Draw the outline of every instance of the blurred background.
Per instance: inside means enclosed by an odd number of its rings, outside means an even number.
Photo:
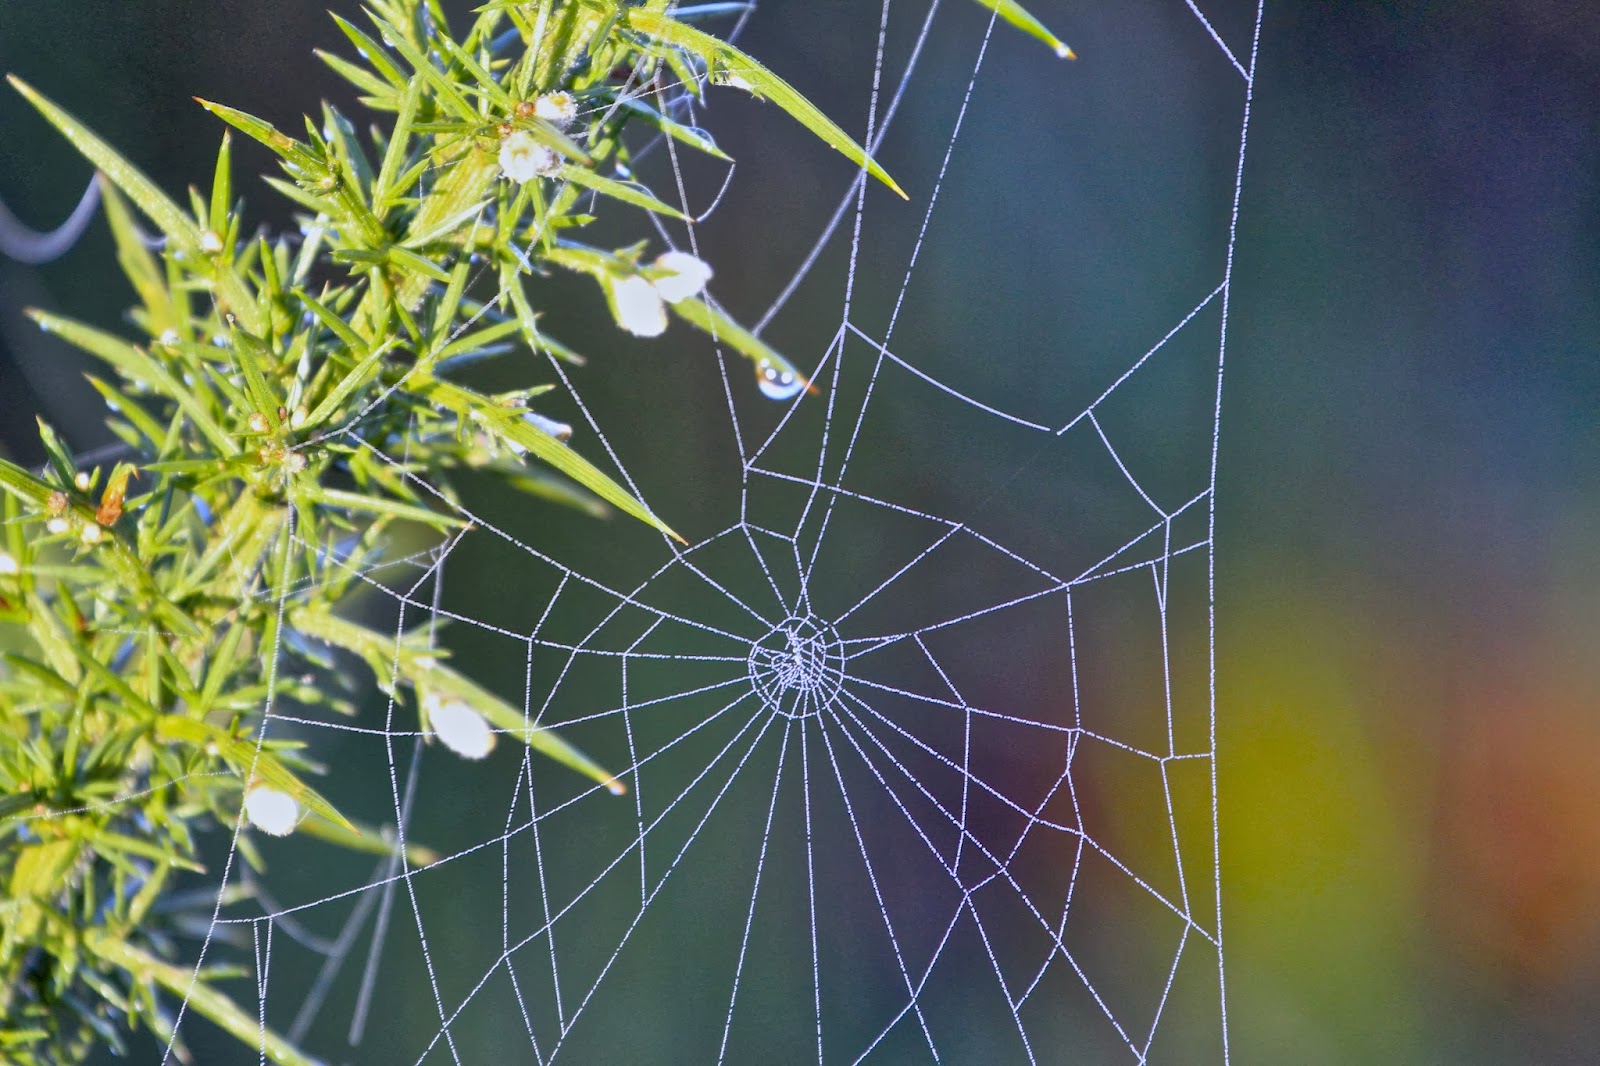
[[[1600,359],[1600,16],[1583,4],[1532,2],[1313,4],[1268,0],[1262,34],[1232,292],[1217,501],[1218,776],[1229,1033],[1235,1062],[1581,1062],[1600,1041],[1600,493],[1596,470]],[[891,348],[1007,410],[1071,414],[1220,281],[1243,95],[1238,79],[1179,0],[1087,5],[1035,0],[1030,7],[1080,53],[1071,65],[1014,32],[995,33]],[[61,2],[0,7],[0,69],[19,74],[112,140],[169,191],[209,181],[219,128],[189,97],[222,100],[291,128],[322,99],[352,95],[310,50],[348,51],[320,4]],[[729,494],[727,407],[704,342],[678,328],[659,346],[625,340],[603,318],[593,287],[572,286],[550,313],[551,333],[595,357],[577,382],[647,490],[693,539],[714,533]],[[740,163],[726,200],[699,232],[720,299],[745,322],[758,318],[804,255],[851,179],[850,166],[767,107],[718,97],[703,122]],[[35,304],[113,325],[131,299],[100,221],[64,259],[36,268],[0,260],[0,449],[19,462],[40,460],[32,415],[44,414],[82,451],[111,440],[81,357],[31,329],[19,312]],[[883,334],[987,21],[977,6],[944,0],[916,77],[880,157],[913,197],[908,208],[870,191],[853,321]],[[1049,553],[1048,530],[1026,527],[1032,490],[995,501],[987,486],[1021,454],[907,392],[872,473],[943,516],[988,510]],[[864,123],[877,36],[876,4],[772,2],[752,16],[741,42],[858,135]],[[88,168],[17,96],[0,93],[0,198],[23,222],[46,229],[71,212]],[[1209,456],[1209,379],[1177,372],[1106,417],[1153,478]],[[584,571],[649,569],[628,533],[593,534],[591,520],[487,501],[485,511]],[[764,336],[807,367],[826,351],[842,301],[848,238],[837,240]],[[478,809],[472,775],[433,761],[441,802],[419,814],[416,836],[459,847],[492,833],[513,777]],[[1112,604],[1093,665],[1109,706],[1143,698],[1152,656]],[[381,1024],[345,1062],[412,1060],[433,1008],[425,987],[388,990]],[[389,801],[382,749],[349,747],[328,792],[379,817]],[[1059,650],[1032,627],[982,638],[1035,656],[1040,679],[1006,691],[1020,705],[1040,708],[1060,681]],[[1100,499],[1070,442],[1032,459],[1039,500]],[[456,611],[485,619],[510,609],[483,559],[453,564],[446,580]],[[1216,1060],[1202,995],[1155,1044],[1166,1062]],[[671,995],[653,1011],[607,1021],[637,1029],[652,1061],[682,1061]],[[252,219],[284,226],[286,206],[247,174],[267,169],[266,154],[235,143],[236,179]],[[333,857],[300,875],[281,848],[273,872],[309,897],[368,874]],[[456,644],[460,661],[517,692],[524,665],[513,649]],[[1248,50],[1254,7],[1231,0],[1201,5],[1241,59]],[[468,914],[429,925],[475,975],[485,952]],[[1137,961],[1150,952],[1137,922],[1107,923],[1117,937],[1085,951]],[[1151,846],[1138,818],[1110,816],[1108,834],[1131,855]],[[1151,797],[1120,794],[1108,769],[1087,785],[1109,809],[1140,809]],[[903,64],[924,8],[891,23],[889,67]],[[303,986],[313,972],[286,960],[273,980]],[[690,185],[709,204],[721,173],[708,169]],[[657,980],[696,994],[666,959]],[[1095,1062],[1123,1056],[1062,1037]],[[336,1047],[343,1018],[313,1031]],[[518,1023],[505,1049],[528,1048]],[[738,888],[716,905],[742,911]]]

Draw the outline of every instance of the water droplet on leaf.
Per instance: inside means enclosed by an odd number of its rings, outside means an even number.
[[[758,387],[762,394],[770,399],[783,401],[791,399],[807,388],[807,381],[790,366],[763,357],[756,365],[756,375]]]
[[[277,836],[287,835],[295,828],[301,817],[299,804],[292,796],[277,789],[266,786],[257,786],[250,789],[244,797],[244,813],[250,823],[268,833]]]

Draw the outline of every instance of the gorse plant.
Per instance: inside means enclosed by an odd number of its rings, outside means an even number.
[[[266,179],[305,212],[298,234],[247,234],[233,191],[228,132],[223,136],[209,195],[176,203],[97,135],[16,77],[11,83],[97,167],[120,263],[136,291],[138,342],[50,312],[29,312],[39,325],[99,358],[110,374],[89,380],[106,401],[125,459],[88,469],[45,423],[39,429],[49,464],[38,474],[0,459],[4,509],[0,562],[0,1060],[24,1064],[71,1062],[147,1028],[184,1059],[178,1011],[193,1009],[282,1065],[312,1061],[221,991],[229,970],[181,953],[174,938],[210,919],[173,887],[182,871],[200,874],[199,833],[230,830],[243,862],[261,865],[250,833],[308,833],[347,847],[394,854],[394,833],[350,822],[306,782],[317,767],[310,753],[262,728],[280,700],[350,714],[354,707],[317,678],[339,652],[365,661],[384,692],[413,706],[422,732],[467,758],[483,758],[502,734],[620,793],[624,786],[586,756],[450,666],[425,627],[393,637],[336,614],[404,522],[448,536],[464,527],[451,476],[470,469],[529,493],[616,509],[675,537],[659,516],[567,444],[571,430],[536,410],[544,384],[491,396],[451,379],[462,365],[523,347],[567,361],[580,358],[540,329],[537,281],[551,269],[591,276],[620,328],[653,337],[673,314],[750,360],[759,391],[782,400],[809,388],[799,371],[707,298],[711,267],[687,252],[587,246],[577,236],[608,201],[681,221],[684,215],[631,178],[631,153],[656,138],[725,159],[709,135],[672,117],[709,85],[733,86],[773,102],[896,193],[900,189],[863,149],[779,77],[691,22],[745,5],[577,0],[485,4],[463,33],[452,33],[437,0],[370,0],[365,27],[338,19],[359,59],[322,56],[388,122],[367,139],[331,105],[297,137],[217,102],[202,106],[281,157],[284,176]],[[1001,16],[1070,54],[1017,4],[980,0]],[[407,844],[404,860],[423,866],[437,857]],[[160,232],[149,240],[133,208]],[[235,877],[227,900],[250,890]]]

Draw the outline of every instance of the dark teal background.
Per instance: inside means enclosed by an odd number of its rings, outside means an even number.
[[[1236,1062],[1580,1062],[1600,1038],[1600,783],[1595,414],[1600,393],[1600,14],[1562,3],[1276,3],[1266,9],[1242,206],[1223,406],[1218,529],[1219,778],[1230,1030]],[[1159,336],[1218,280],[1242,94],[1179,0],[1133,4],[1032,4],[1082,57],[1068,65],[1013,32],[996,33],[895,341],[921,365],[1019,408],[1066,409]],[[188,97],[218,98],[287,126],[345,87],[309,55],[342,42],[319,4],[61,2],[0,7],[0,68],[18,73],[101,131],[170,190],[208,182],[219,129]],[[550,331],[594,358],[579,383],[660,510],[694,539],[721,528],[729,499],[727,419],[713,365],[684,329],[652,345],[582,325],[602,313],[591,286],[563,287]],[[707,123],[740,163],[730,196],[701,231],[721,301],[750,320],[782,285],[850,176],[849,165],[769,108],[720,98]],[[19,310],[34,303],[111,324],[129,299],[99,223],[67,258],[39,269],[0,262],[0,441],[12,458],[39,459],[31,415],[42,412],[82,449],[108,440],[80,358],[31,330]],[[913,196],[908,207],[871,192],[856,307],[866,329],[883,329],[985,25],[976,6],[948,0],[882,160]],[[763,4],[740,40],[853,131],[862,129],[876,39],[877,5],[838,2]],[[911,411],[899,427],[906,454],[883,441],[877,476],[941,514],[980,508],[1020,454],[976,424],[919,423]],[[87,168],[20,100],[0,95],[0,196],[24,220],[51,225],[76,202]],[[429,751],[415,835],[450,849],[498,833],[516,766],[508,756],[480,774]],[[700,999],[724,995],[659,954],[626,974],[651,1008],[611,1020],[638,1061],[700,1061],[681,1044]],[[499,949],[498,893],[448,919],[451,897],[499,877],[499,851],[432,884],[435,962],[452,988],[471,981]],[[592,574],[649,567],[649,537],[488,497],[483,512]],[[1120,430],[1154,469],[1184,470],[1211,399],[1205,379],[1174,378],[1122,411]],[[412,983],[388,988],[355,1062],[409,1061],[436,1026],[401,896],[388,961]],[[839,315],[843,240],[766,335],[798,360],[815,362]],[[523,619],[546,585],[508,586],[504,560],[486,552],[451,562],[446,598],[472,617]],[[390,806],[381,749],[349,743],[332,749],[329,794],[376,819]],[[273,850],[274,890],[291,899],[359,881],[367,869],[320,850],[302,870],[293,851]],[[730,936],[749,894],[710,879],[672,913],[710,940]],[[464,1061],[518,1060],[528,1050],[512,1002],[484,1010]],[[520,693],[521,652],[486,639],[455,645],[474,676]],[[1198,1009],[1169,1016],[1165,1061],[1207,1061],[1215,1018]],[[1144,646],[1111,641],[1095,662],[1110,692],[1151,665]],[[284,208],[246,175],[266,158],[235,145],[251,216],[281,223]],[[1151,950],[1135,923],[1103,934],[1098,950],[1133,967]],[[1246,46],[1253,9],[1236,2],[1204,5],[1237,50]],[[317,1034],[335,1062],[354,989],[347,979]],[[268,1002],[310,980],[286,949]],[[1041,680],[1020,682],[1011,699],[1049,699],[1048,648],[1038,649]],[[772,1003],[809,994],[807,974],[772,975]],[[1051,529],[1026,527],[1026,493],[997,518],[1045,544]],[[1027,469],[1049,502],[1053,456]],[[1146,844],[1133,820],[1118,829],[1130,851]],[[992,640],[1031,650],[1026,629]]]

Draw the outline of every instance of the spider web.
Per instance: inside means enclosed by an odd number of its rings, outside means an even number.
[[[994,251],[995,285],[1039,283],[1008,272],[1009,251],[963,245],[972,228],[939,223],[981,195],[983,161],[962,149],[984,124],[1004,28],[962,9],[900,2],[880,9],[863,141],[894,165],[893,121],[910,92],[944,88],[948,105],[912,206],[895,202],[857,176],[756,324],[817,386],[776,404],[753,389],[748,363],[710,343],[695,365],[646,370],[627,396],[550,358],[579,446],[689,537],[681,546],[634,522],[588,520],[580,539],[547,536],[548,511],[500,514],[498,500],[438,501],[473,523],[444,544],[360,575],[397,635],[445,625],[459,664],[482,663],[538,725],[557,729],[618,776],[621,797],[508,741],[480,765],[423,742],[410,707],[339,721],[270,699],[266,732],[310,738],[336,765],[386,767],[377,780],[335,772],[326,791],[353,813],[394,823],[400,838],[456,845],[422,869],[397,856],[369,870],[294,867],[314,844],[263,842],[274,872],[245,904],[219,890],[205,942],[212,963],[242,944],[263,1022],[339,1062],[522,1062],[1018,1062],[1228,1059],[1217,834],[1213,664],[1214,488],[1233,255],[1261,7],[1209,14],[1190,0],[1127,5],[1135,36],[1105,63],[1191,62],[1192,122],[1219,135],[1159,148],[1195,162],[1130,239],[1170,243],[1176,266],[1115,337],[1063,337],[1011,368],[1003,330],[990,352],[952,351],[940,334],[952,314],[983,314],[984,293],[954,311],[927,276],[949,262]],[[677,428],[669,450],[633,423],[653,373],[705,373],[702,406],[647,416]],[[1039,293],[1088,276],[1069,301],[1143,285],[1127,265],[1077,260],[1062,246]],[[666,141],[655,157],[698,223],[662,239],[735,269],[699,243],[712,211],[687,194],[702,184]],[[1091,226],[1096,209],[1068,175],[1040,183],[1041,199]],[[790,301],[832,299],[832,321],[789,321]],[[1127,131],[1127,153],[1154,157],[1140,130]],[[255,876],[229,854],[223,885]],[[931,55],[964,57],[965,68],[926,70]],[[1208,240],[1181,240],[1172,219],[1188,220]]]

